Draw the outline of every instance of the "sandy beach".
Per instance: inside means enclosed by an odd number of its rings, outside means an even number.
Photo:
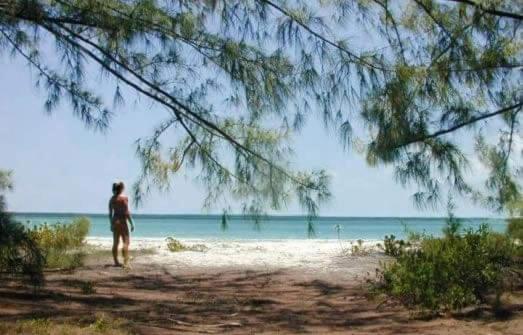
[[[320,240],[316,239],[306,240],[266,240],[180,239],[180,242],[189,247],[197,245],[205,247],[205,251],[187,251],[174,253],[168,250],[166,240],[162,238],[138,238],[132,240],[132,249],[150,251],[148,253],[132,260],[133,264],[159,264],[174,271],[187,269],[206,270],[236,269],[238,270],[267,271],[288,270],[305,273],[313,273],[317,277],[325,277],[340,276],[344,278],[351,278],[374,273],[380,262],[386,259],[378,247],[379,241],[362,241],[362,251],[356,255],[351,254],[351,247],[358,245],[357,241]],[[90,238],[86,241],[93,247],[107,250],[111,248],[112,238]]]
[[[296,333],[329,334],[520,334],[523,327],[523,292],[520,287],[507,300],[506,316],[494,317],[487,306],[452,315],[442,315],[428,319],[419,317],[393,301],[388,301],[370,296],[365,279],[372,275],[379,263],[388,260],[385,256],[373,249],[377,241],[364,243],[372,252],[359,256],[343,253],[338,241],[204,241],[209,249],[205,252],[188,251],[172,253],[167,250],[163,239],[133,239],[132,270],[112,267],[108,239],[90,238],[88,243],[97,250],[88,257],[85,266],[75,271],[58,271],[46,273],[46,286],[33,296],[30,290],[13,281],[0,288],[0,319],[7,324],[22,320],[37,319],[52,320],[53,324],[76,324],[88,329],[102,317],[118,324],[118,330],[109,334],[292,334]],[[183,240],[187,244],[203,243],[198,240]],[[92,289],[89,293],[83,290],[87,282]]]

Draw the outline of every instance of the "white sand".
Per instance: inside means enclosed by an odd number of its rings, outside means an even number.
[[[364,241],[363,246],[367,252],[363,254],[351,254],[351,246],[358,244],[354,241],[321,240],[214,240],[180,239],[182,243],[188,246],[199,244],[203,244],[209,249],[204,252],[193,251],[169,252],[165,239],[151,238],[134,238],[131,242],[131,249],[155,249],[155,254],[142,256],[132,261],[142,263],[157,263],[173,269],[192,268],[224,268],[265,270],[292,269],[328,275],[333,273],[345,275],[362,276],[373,273],[383,256],[377,247],[378,241]],[[112,238],[92,237],[87,239],[90,245],[105,249],[111,248]]]

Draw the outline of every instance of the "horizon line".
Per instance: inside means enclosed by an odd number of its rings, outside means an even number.
[[[444,219],[449,217],[447,216],[372,216],[356,215],[352,216],[334,215],[319,215],[313,218],[403,218],[408,219],[412,218],[423,219]],[[55,212],[7,211],[9,213],[14,215],[27,214],[31,215],[48,214],[71,215],[84,215],[101,216],[108,215],[107,213],[79,212]],[[137,213],[132,216],[201,216],[213,216],[220,217],[224,215],[224,213]],[[306,218],[307,214],[262,214],[261,217],[271,217],[275,218],[280,217],[284,218],[287,217],[302,217]],[[507,217],[499,216],[458,216],[458,218],[467,219],[507,219]],[[231,217],[251,217],[256,216],[251,214],[232,213],[225,215]]]

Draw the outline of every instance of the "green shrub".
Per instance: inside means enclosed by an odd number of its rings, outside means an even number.
[[[5,212],[3,199],[0,195],[0,275],[17,276],[21,275],[28,279],[29,283],[36,287],[42,285],[44,278],[42,272],[44,266],[45,260],[44,256],[37,244],[28,230],[20,223],[13,220],[11,215]]]
[[[459,236],[461,227],[461,223],[460,223],[459,219],[455,218],[453,214],[451,213],[450,213],[446,223],[446,225],[443,229],[444,236],[449,239],[452,239]]]
[[[408,245],[404,240],[397,240],[395,239],[395,235],[389,235],[391,236],[386,235],[384,239],[384,253],[389,256],[396,257],[400,255],[405,249]]]
[[[514,217],[507,219],[507,234],[512,238],[519,241],[521,243],[523,243],[523,217]]]
[[[26,228],[20,223],[16,222],[6,210],[7,206],[3,192],[13,190],[12,173],[9,171],[0,170],[0,276],[22,276],[28,279],[31,284],[36,288],[42,284],[44,278],[42,272],[44,264],[44,258],[36,243]]]
[[[520,267],[523,265],[523,217],[512,217],[507,220],[507,235],[516,243],[515,250],[516,248],[515,254],[517,259],[516,260]]]
[[[81,249],[84,245],[85,239],[89,231],[90,223],[87,218],[75,218],[72,223],[66,224],[57,223],[50,225],[45,224],[36,227],[30,230],[31,235],[44,255],[45,261],[45,267],[50,268],[72,269],[81,266],[85,255]]]
[[[380,273],[379,286],[384,292],[398,299],[404,304],[410,307],[417,307],[434,312],[441,309],[448,310],[458,310],[467,306],[484,302],[488,294],[495,293],[498,298],[503,291],[503,275],[506,268],[511,265],[514,247],[510,239],[503,235],[491,232],[486,225],[482,225],[478,230],[468,229],[461,235],[457,234],[457,228],[453,225],[447,227],[446,236],[442,238],[426,237],[422,239],[419,247],[399,253],[395,262],[385,266]]]

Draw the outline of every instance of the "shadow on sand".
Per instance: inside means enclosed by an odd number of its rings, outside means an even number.
[[[125,319],[131,331],[146,334],[160,334],[181,331],[200,333],[257,333],[264,332],[297,333],[339,332],[387,334],[436,333],[447,323],[457,323],[459,319],[416,320],[400,306],[390,305],[377,309],[378,301],[370,301],[360,283],[341,284],[318,280],[299,281],[284,271],[271,272],[255,271],[231,271],[177,275],[159,267],[144,265],[128,272],[100,265],[80,270],[72,274],[48,274],[46,287],[34,296],[27,288],[11,284],[0,286],[0,322],[36,318],[44,318],[82,323],[91,323],[97,313],[104,313],[112,317]],[[80,288],[87,281],[91,282],[95,290],[90,294],[83,294]],[[511,306],[514,310],[507,318],[521,318],[522,305]],[[473,313],[461,315],[461,322],[469,322],[477,319]],[[478,320],[479,325],[486,320]]]

